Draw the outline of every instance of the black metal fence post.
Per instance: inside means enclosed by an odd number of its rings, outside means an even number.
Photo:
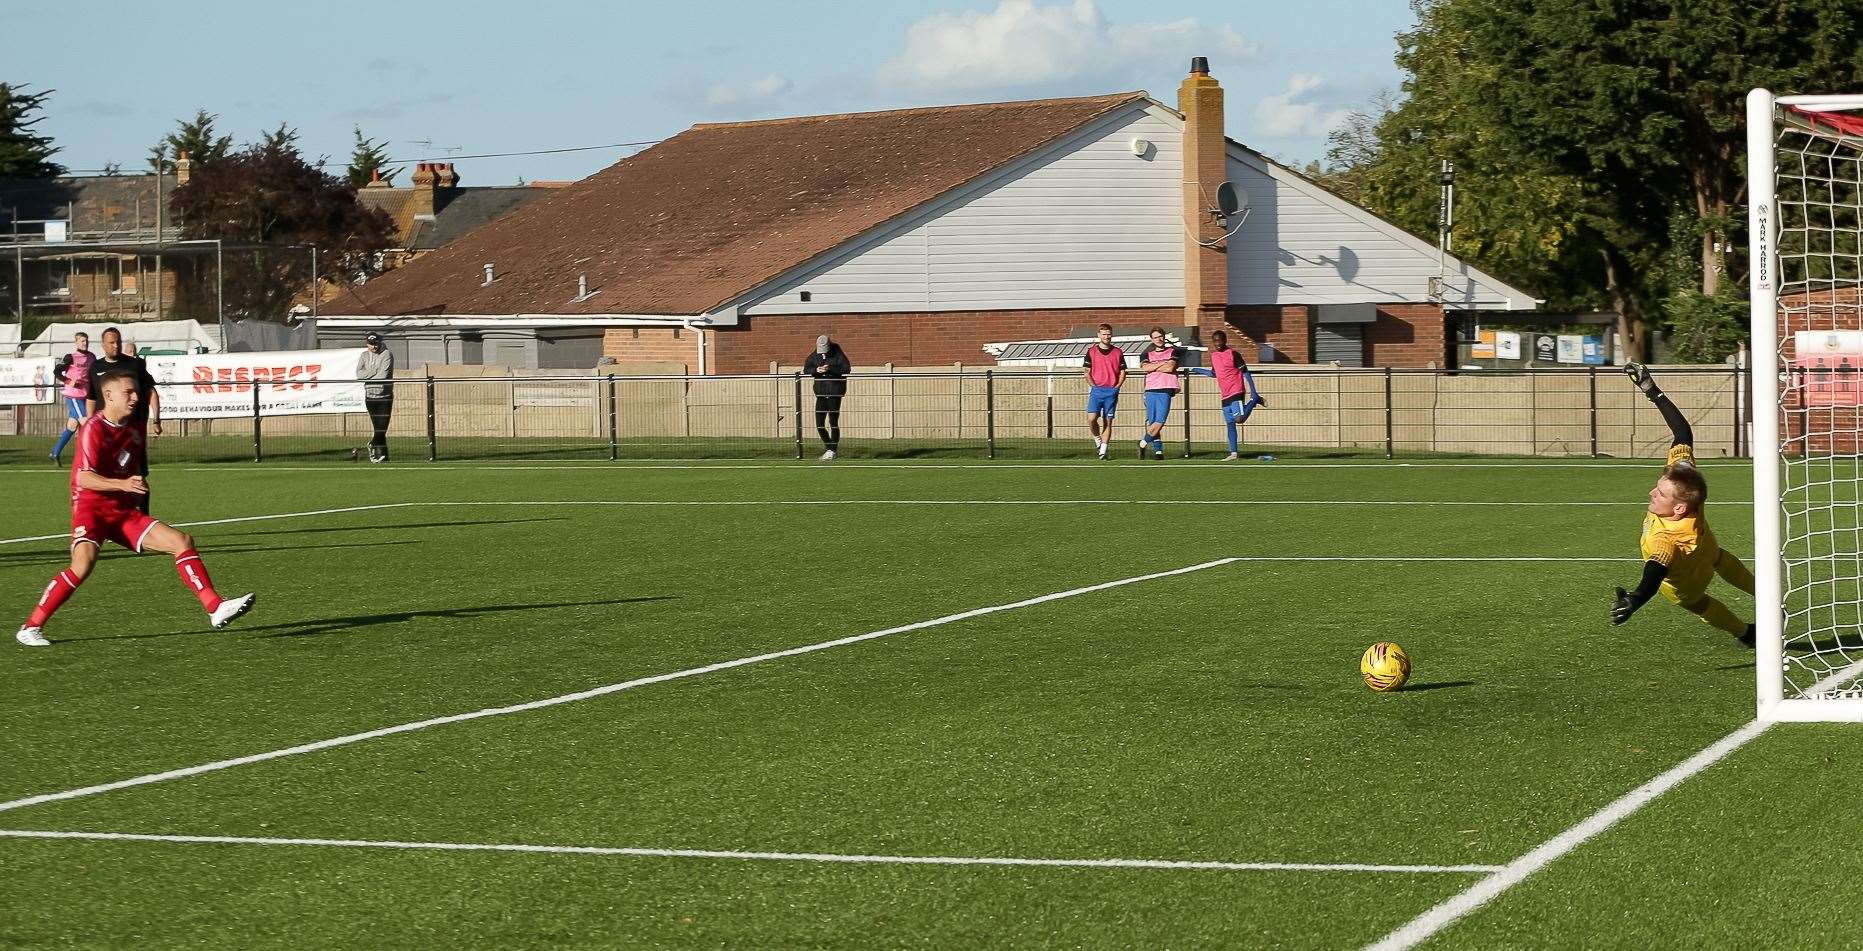
[[[992,369],[985,369],[986,395],[986,431],[987,453],[988,459],[996,458],[995,429],[994,377]]]
[[[803,438],[803,417],[804,411],[802,401],[802,373],[798,370],[794,376],[794,400],[795,418],[794,437],[796,460],[804,459]]]
[[[436,416],[435,397],[436,389],[434,379],[430,373],[425,379],[425,416],[428,457],[430,462],[437,461]]]
[[[1192,407],[1191,388],[1191,382],[1192,374],[1185,372],[1183,376],[1182,390],[1183,404],[1184,436],[1184,445],[1183,458],[1192,458],[1192,451],[1191,442],[1193,433],[1191,411]]]
[[[1596,459],[1599,455],[1599,412],[1597,396],[1597,366],[1588,366],[1590,455]]]
[[[262,462],[262,423],[259,385],[255,382],[252,386],[253,440],[253,459],[255,463]]]
[[[1393,370],[1387,365],[1384,369],[1385,436],[1385,456],[1387,460],[1394,458],[1394,409],[1393,386]]]
[[[609,457],[610,461],[618,461],[618,411],[616,379],[613,373],[606,376],[607,386],[608,410],[608,431]]]

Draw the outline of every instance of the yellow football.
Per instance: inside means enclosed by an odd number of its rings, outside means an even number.
[[[1366,684],[1374,691],[1387,692],[1399,690],[1407,681],[1411,671],[1411,662],[1405,651],[1394,642],[1378,642],[1366,650],[1361,661],[1361,673]]]

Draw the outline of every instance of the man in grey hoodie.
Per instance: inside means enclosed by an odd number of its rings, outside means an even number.
[[[366,348],[358,363],[358,379],[365,381],[365,405],[373,426],[373,434],[369,446],[369,458],[372,463],[387,462],[388,452],[386,435],[392,414],[394,357],[385,347],[382,336],[376,332],[369,332],[364,338]]]

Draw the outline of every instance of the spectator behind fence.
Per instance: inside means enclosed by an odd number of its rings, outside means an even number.
[[[89,414],[87,399],[90,392],[90,368],[96,357],[88,348],[89,338],[87,333],[79,332],[74,336],[74,351],[60,360],[57,377],[62,383],[62,394],[68,418],[64,431],[60,434],[50,455],[55,465],[62,465],[62,453]]]
[[[839,345],[824,334],[817,338],[815,351],[808,356],[804,364],[803,373],[813,378],[816,401],[815,412],[818,435],[825,447],[821,460],[832,460],[836,458],[840,439],[840,407],[847,390],[846,378],[850,370],[849,359]]]
[[[358,363],[358,378],[367,382],[365,389],[365,405],[373,427],[373,433],[368,449],[371,463],[388,462],[388,448],[386,436],[392,415],[393,393],[392,379],[394,368],[394,355],[385,348],[382,336],[376,332],[369,332],[364,338],[366,349]]]
[[[135,381],[138,400],[129,417],[130,425],[136,429],[142,445],[146,449],[150,435],[159,437],[162,433],[162,415],[160,394],[142,359],[126,351],[122,335],[118,328],[108,327],[101,334],[102,355],[91,363],[87,406],[90,416],[102,410],[102,382],[108,376],[125,375]],[[151,493],[144,493],[134,497],[137,508],[146,514],[150,513]],[[139,474],[148,477],[148,451],[140,453]]]

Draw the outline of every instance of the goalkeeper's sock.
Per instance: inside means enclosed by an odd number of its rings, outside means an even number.
[[[1749,648],[1754,648],[1756,643],[1756,624],[1748,624],[1745,629],[1744,633],[1737,635],[1736,641],[1743,646]]]
[[[1700,617],[1705,622],[1737,637],[1743,635],[1749,627],[1747,623],[1740,620],[1723,604],[1711,596],[1704,596],[1701,600],[1686,606],[1686,609]]]

